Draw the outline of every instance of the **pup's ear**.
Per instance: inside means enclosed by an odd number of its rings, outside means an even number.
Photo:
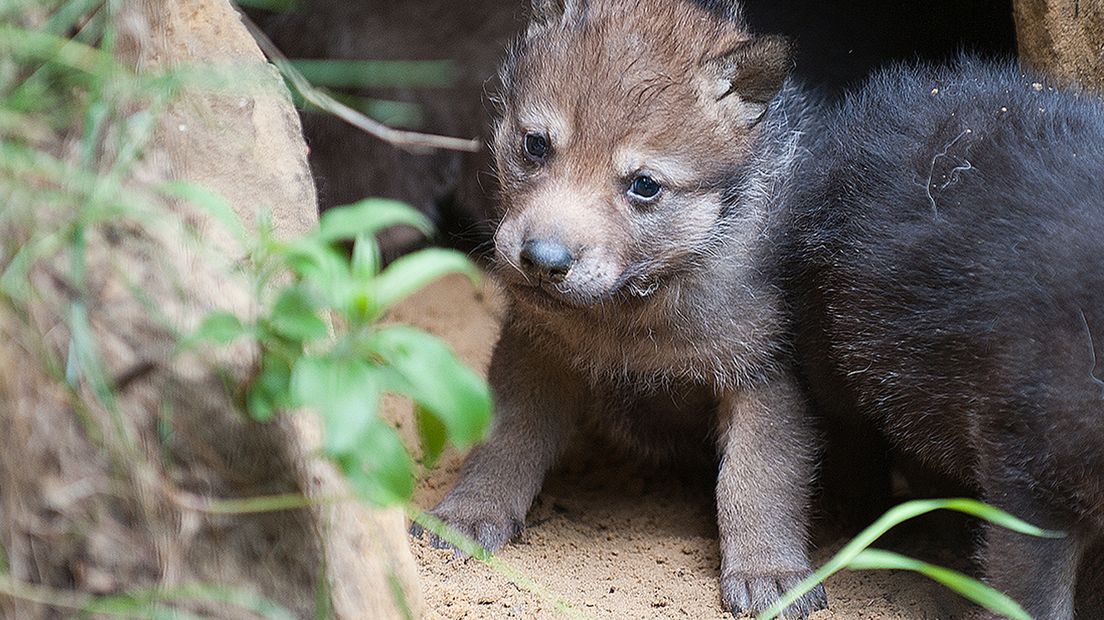
[[[769,104],[779,92],[792,67],[791,44],[788,38],[775,35],[765,35],[748,40],[719,56],[706,61],[706,71],[711,80],[712,95],[719,104],[732,111],[738,122],[750,126],[762,119]]]
[[[577,17],[582,11],[582,3],[586,0],[532,0],[528,35],[532,36],[551,25]]]

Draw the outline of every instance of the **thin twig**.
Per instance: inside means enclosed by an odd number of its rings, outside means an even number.
[[[202,496],[175,489],[167,489],[167,496],[174,504],[186,510],[208,514],[228,515],[241,514],[252,514],[292,510],[321,505],[328,505],[357,501],[352,497],[338,497],[310,498],[297,493],[246,498],[225,499]]]
[[[250,20],[243,16],[243,22],[267,57],[282,73],[305,100],[356,127],[390,144],[413,151],[423,151],[427,149],[440,149],[470,152],[478,152],[481,148],[481,142],[478,138],[466,139],[415,132],[396,130],[370,118],[337,100],[311,85],[302,74],[293,67],[287,58],[261,30]]]

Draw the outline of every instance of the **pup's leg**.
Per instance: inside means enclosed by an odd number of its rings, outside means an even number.
[[[1084,553],[1077,581],[1076,610],[1075,618],[1104,618],[1104,537],[1098,537],[1093,545]]]
[[[983,476],[982,483],[986,501],[1034,525],[1052,530],[1067,530],[1066,537],[1058,539],[1034,537],[1013,532],[997,526],[987,526],[983,556],[986,579],[991,586],[1013,598],[1034,618],[1053,620],[1071,620],[1074,616],[1074,598],[1078,569],[1085,547],[1083,534],[1070,527],[1077,521],[1073,516],[1060,509],[1042,503],[1034,496],[1031,481],[1015,476],[1010,467],[1009,473]],[[981,614],[987,618],[999,617]]]
[[[811,572],[807,548],[807,504],[817,445],[799,388],[791,377],[785,376],[754,389],[723,394],[719,410],[722,460],[717,485],[717,506],[722,559],[721,588],[724,605],[736,615],[760,613]],[[813,611],[827,607],[825,592],[821,585],[785,610],[785,618],[805,618]]]
[[[525,515],[541,487],[545,475],[562,452],[580,413],[584,388],[581,379],[559,363],[542,354],[525,338],[505,327],[493,355],[490,370],[490,380],[495,400],[495,416],[489,440],[473,449],[464,462],[457,484],[431,512],[446,523],[490,550],[499,549],[522,529]]]

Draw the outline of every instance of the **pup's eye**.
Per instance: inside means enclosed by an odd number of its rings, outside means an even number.
[[[660,193],[662,189],[661,184],[651,177],[647,175],[641,175],[634,178],[630,186],[628,191],[631,197],[639,200],[648,201],[655,199]]]
[[[545,134],[533,132],[525,133],[524,140],[524,149],[526,154],[529,159],[535,162],[542,162],[547,158],[551,151],[551,145],[549,139]]]

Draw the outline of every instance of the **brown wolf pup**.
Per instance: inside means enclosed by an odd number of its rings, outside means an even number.
[[[456,486],[434,510],[439,518],[493,550],[517,534],[546,473],[580,424],[600,429],[644,454],[675,459],[686,453],[718,454],[716,498],[722,552],[721,581],[724,607],[738,613],[757,613],[809,573],[805,513],[815,454],[814,435],[806,426],[805,403],[784,356],[786,330],[771,275],[760,268],[770,197],[795,158],[802,101],[794,92],[769,106],[782,87],[791,63],[787,41],[776,37],[753,38],[744,28],[734,5],[676,0],[536,0],[530,27],[506,62],[494,148],[501,191],[501,218],[495,237],[496,261],[511,303],[491,364],[490,377],[498,404],[492,437],[469,455]],[[787,609],[787,617],[803,617],[827,604],[820,588]]]

